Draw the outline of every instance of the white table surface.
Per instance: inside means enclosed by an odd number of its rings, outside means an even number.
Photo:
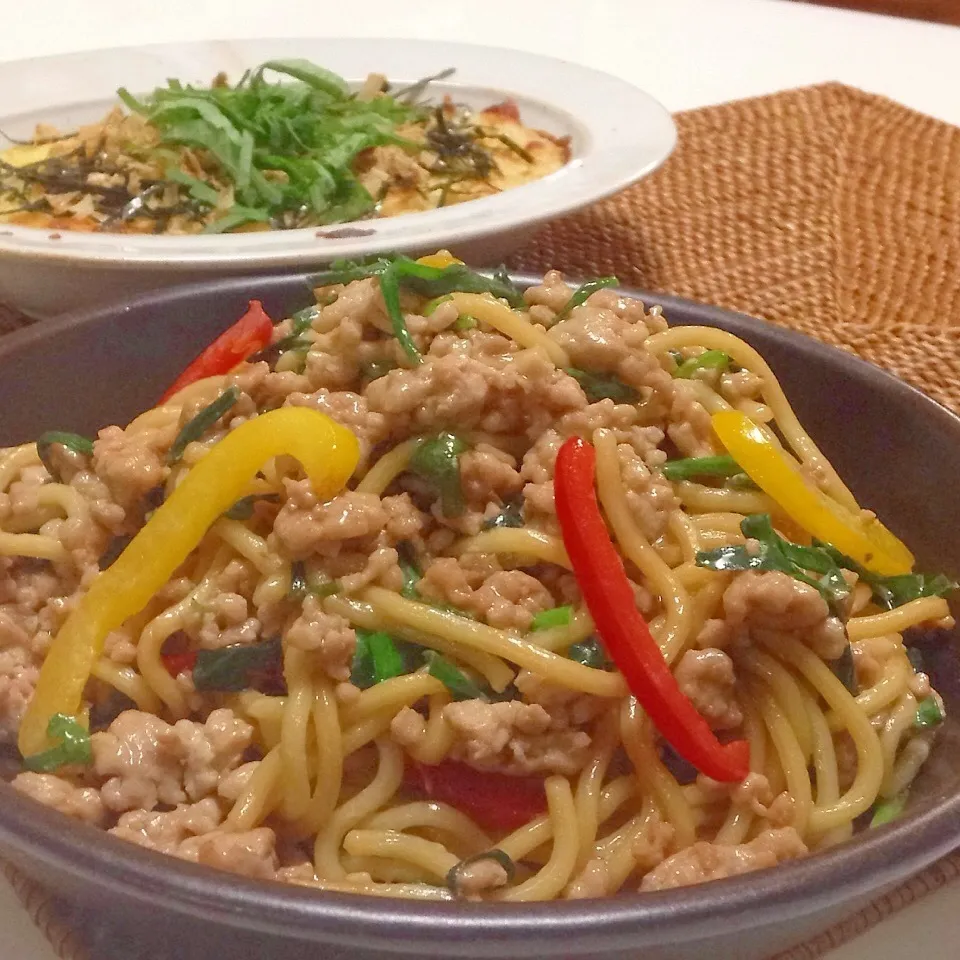
[[[886,96],[960,126],[960,29],[812,6],[783,0],[409,0],[365,0],[353,17],[338,16],[343,6],[319,0],[44,0],[19,4],[0,32],[0,60],[142,43],[224,38],[343,35],[435,38],[507,46],[558,56],[619,74],[649,91],[673,111],[834,79]],[[960,884],[955,884],[915,905],[830,956],[830,960],[900,960],[908,956],[945,960],[956,956],[960,922]],[[53,955],[0,879],[0,955],[11,960],[53,960]]]

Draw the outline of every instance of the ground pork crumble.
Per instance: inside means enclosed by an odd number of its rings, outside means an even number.
[[[558,556],[554,477],[559,449],[571,437],[613,436],[627,507],[638,532],[669,565],[696,566],[679,533],[692,510],[661,470],[668,460],[722,454],[710,422],[711,396],[745,411],[764,405],[764,380],[736,366],[698,369],[691,380],[675,376],[677,363],[702,353],[696,346],[660,356],[645,345],[668,327],[659,310],[602,288],[570,310],[573,288],[554,270],[522,294],[535,334],[525,346],[461,311],[453,300],[400,290],[401,312],[422,360],[414,364],[401,346],[376,278],[321,289],[309,325],[277,324],[274,351],[296,332],[297,346],[279,356],[240,365],[222,381],[194,385],[177,406],[128,427],[104,426],[84,453],[54,443],[42,462],[27,450],[11,472],[0,458],[0,533],[40,535],[43,556],[0,556],[0,743],[13,744],[52,640],[91,584],[217,440],[259,414],[292,406],[320,411],[355,434],[360,460],[348,486],[322,501],[292,456],[265,462],[245,499],[222,517],[141,613],[107,633],[100,668],[84,694],[90,727],[90,766],[25,770],[12,779],[15,790],[63,814],[145,848],[247,877],[310,885],[325,878],[313,861],[314,835],[267,789],[263,816],[235,829],[229,812],[277,766],[270,750],[303,738],[313,815],[327,802],[315,770],[344,769],[339,803],[351,801],[373,777],[384,741],[406,754],[407,774],[391,804],[436,799],[412,787],[411,771],[426,758],[484,778],[567,778],[576,793],[579,776],[601,768],[608,783],[631,770],[614,734],[624,701],[586,694],[571,681],[477,651],[461,662],[448,632],[432,639],[463,685],[441,684],[422,618],[440,611],[488,637],[536,643],[543,613],[559,609],[550,649],[606,670],[574,573]],[[572,899],[610,896],[625,886],[658,891],[765,868],[808,853],[793,796],[756,772],[739,784],[720,783],[692,772],[679,788],[696,795],[697,841],[680,846],[681,831],[650,807],[647,783],[597,831],[595,848],[582,854],[555,895]],[[685,569],[692,633],[671,664],[678,687],[722,741],[743,737],[751,687],[737,658],[750,644],[789,634],[828,662],[849,651],[861,688],[877,683],[904,649],[895,636],[847,642],[844,612],[830,607],[818,590],[778,570],[711,573]],[[458,894],[467,899],[493,898],[513,880],[498,859],[480,857],[458,871]],[[463,445],[454,462],[456,505],[450,510],[443,482],[416,465],[424,444],[446,432]],[[178,458],[168,455],[176,436],[226,385],[237,389],[237,402]],[[406,883],[418,870],[388,856],[343,858],[350,881]],[[660,637],[670,620],[654,582],[627,561],[638,608]],[[221,688],[205,687],[196,664],[227,656],[250,663],[274,657]],[[720,811],[744,813],[753,825],[742,844],[714,843]],[[524,526],[554,553],[481,545]],[[853,781],[858,756],[846,732],[835,737],[842,791]],[[141,636],[158,645],[169,684],[149,687]],[[906,738],[900,763],[918,766],[930,751],[928,736]],[[502,840],[481,819],[460,857]],[[315,685],[294,724],[283,706],[295,701],[294,676]],[[342,758],[322,739],[332,713],[352,751]],[[397,661],[367,662],[380,634],[394,644]],[[908,689],[919,700],[935,695],[926,673],[916,671]],[[396,474],[371,483],[367,470],[396,457]],[[449,841],[444,830],[426,826],[417,836],[426,845]],[[380,613],[384,590],[403,596],[405,606]],[[375,689],[385,662],[396,696]],[[518,878],[538,870],[535,858],[518,865]],[[591,385],[591,376],[616,385],[610,393]],[[373,810],[349,829],[365,831]]]

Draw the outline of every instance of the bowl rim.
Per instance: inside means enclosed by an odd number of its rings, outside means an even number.
[[[30,88],[52,82],[47,77],[92,75],[95,87],[114,61],[118,73],[155,70],[154,62],[178,62],[192,56],[233,70],[236,65],[317,51],[314,57],[333,63],[378,63],[397,80],[408,81],[392,63],[453,63],[458,71],[445,86],[467,91],[488,91],[496,98],[516,97],[522,103],[537,104],[567,121],[567,130],[582,146],[563,168],[537,181],[451,207],[381,219],[291,230],[205,236],[142,236],[130,234],[90,234],[0,223],[0,257],[110,266],[117,269],[167,272],[176,267],[239,269],[279,268],[363,256],[387,249],[404,250],[438,248],[529,227],[568,213],[620,191],[660,167],[675,148],[677,133],[671,113],[649,94],[625,80],[590,67],[544,55],[484,45],[433,40],[384,38],[310,37],[254,40],[217,40],[121,47],[0,63],[0,114],[8,111],[2,90],[8,87],[24,98]],[[44,108],[39,105],[4,118],[20,120]],[[504,86],[490,82],[491,62]]]
[[[0,852],[24,863],[35,860],[80,884],[90,883],[154,910],[163,909],[228,926],[350,947],[389,948],[396,952],[455,957],[489,957],[491,944],[520,948],[535,934],[539,956],[563,957],[584,949],[592,955],[653,945],[707,939],[722,928],[725,935],[797,918],[872,895],[919,870],[960,845],[960,792],[925,806],[888,825],[859,834],[852,842],[765,870],[695,886],[628,897],[529,904],[483,904],[395,900],[251,880],[150,851],[58,814],[0,782]],[[824,363],[851,378],[864,379],[920,408],[960,442],[960,417],[919,390],[865,360],[804,335],[724,308],[623,287],[626,294],[683,314],[678,323],[717,326],[747,334],[756,329],[809,361]],[[220,279],[146,294],[120,304],[65,315],[0,338],[0,364],[14,359],[18,350],[65,331],[107,321],[116,314],[162,306],[169,311],[201,294],[276,290],[282,292],[309,279],[309,273]],[[538,278],[517,274],[517,281],[528,283]]]

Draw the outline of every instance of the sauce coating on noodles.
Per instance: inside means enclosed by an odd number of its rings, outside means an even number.
[[[772,373],[750,347],[722,330],[670,328],[661,313],[598,283],[584,300],[554,271],[521,294],[464,280],[449,290],[451,259],[440,257],[431,275],[397,271],[403,343],[377,273],[317,289],[317,305],[276,325],[271,347],[227,375],[198,380],[125,427],[107,427],[91,442],[64,433],[0,453],[0,732],[27,753],[13,786],[38,801],[141,846],[250,877],[377,895],[529,901],[664,889],[768,867],[845,840],[866,813],[887,820],[927,758],[944,707],[903,636],[912,626],[950,626],[946,578],[882,572],[813,537],[771,483],[728,455],[710,417],[729,410],[742,412],[790,468],[837,506],[837,523],[872,524],[794,416]],[[597,497],[637,607],[671,672],[676,696],[688,699],[719,741],[749,743],[749,773],[736,783],[710,780],[674,752],[667,727],[655,728],[618,670],[584,602],[558,519],[554,479],[558,449],[573,436],[593,445]],[[285,430],[313,430],[327,418],[357,437],[351,461],[341,447],[305,470],[293,445],[250,450],[243,477],[228,463],[212,481],[202,465],[229,433],[234,445],[264,443],[253,426],[266,415]],[[94,584],[119,586],[132,565],[144,576],[161,554],[172,572],[98,638],[83,598]],[[180,556],[157,530],[188,499],[173,493],[190,476],[195,499],[220,505]],[[41,679],[67,675],[82,697],[78,710]],[[228,478],[236,499],[220,512]]]

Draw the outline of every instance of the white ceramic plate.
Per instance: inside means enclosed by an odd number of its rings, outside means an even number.
[[[511,97],[517,101],[524,123],[570,139],[572,155],[566,167],[535,183],[444,209],[331,227],[217,236],[143,236],[58,232],[0,224],[0,299],[36,316],[48,316],[69,308],[98,304],[143,290],[217,274],[310,268],[338,258],[356,258],[384,251],[422,252],[448,246],[475,262],[493,262],[526,239],[537,224],[582,207],[626,187],[656,169],[671,154],[677,135],[669,113],[647,94],[617,78],[567,62],[516,51],[433,41],[377,39],[283,39],[205,42],[107,50],[0,64],[0,129],[14,138],[28,138],[39,120],[67,129],[101,118],[116,101],[117,86],[144,93],[172,78],[207,84],[220,70],[237,79],[248,68],[268,59],[306,57],[358,83],[370,72],[381,72],[400,85],[454,67],[457,71],[449,80],[431,85],[431,98],[446,94],[477,108]]]

